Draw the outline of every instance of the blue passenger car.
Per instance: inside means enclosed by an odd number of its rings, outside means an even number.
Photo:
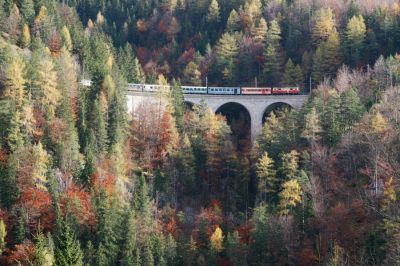
[[[207,94],[207,87],[193,86],[182,86],[182,92],[185,94]]]
[[[225,95],[240,95],[240,87],[208,87],[208,94]]]

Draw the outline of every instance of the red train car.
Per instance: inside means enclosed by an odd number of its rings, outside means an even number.
[[[257,88],[255,87],[242,87],[241,90],[241,94],[246,95],[271,95],[272,93],[272,88],[266,87]]]
[[[300,94],[300,88],[298,87],[287,87],[275,88],[274,86],[272,93],[273,94]]]

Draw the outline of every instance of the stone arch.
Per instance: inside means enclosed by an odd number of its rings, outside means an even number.
[[[274,102],[265,108],[262,117],[262,124],[264,124],[269,114],[273,111],[281,111],[285,109],[289,109],[290,110],[294,108],[292,105],[286,102]]]
[[[235,144],[239,150],[243,151],[247,149],[251,146],[251,137],[252,121],[252,117],[250,111],[243,104],[236,102],[228,102],[223,104],[216,109],[215,113],[225,116],[228,124],[231,128],[232,134],[232,139]]]

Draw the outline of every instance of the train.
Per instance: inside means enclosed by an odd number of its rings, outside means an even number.
[[[183,94],[200,94],[223,95],[296,95],[300,94],[300,87],[214,87],[192,86],[181,86]],[[156,92],[163,89],[167,90],[172,87],[165,85],[143,84],[134,84],[130,83],[128,86],[128,91],[147,92]]]
[[[184,94],[200,94],[223,95],[297,95],[301,93],[299,87],[221,87],[187,86],[181,86],[182,90]],[[156,92],[162,90],[170,90],[172,86],[166,85],[142,84],[128,83],[128,91],[143,92]],[[81,85],[86,86],[92,86],[92,81],[83,79],[80,83]]]

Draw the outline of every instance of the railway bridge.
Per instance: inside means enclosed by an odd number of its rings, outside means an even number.
[[[261,133],[263,124],[265,117],[270,111],[285,106],[298,109],[306,102],[308,95],[221,95],[199,94],[184,94],[185,103],[188,105],[199,104],[203,101],[216,113],[220,113],[224,114],[224,109],[227,108],[233,110],[238,108],[247,112],[250,119],[251,133],[251,139],[254,140]],[[128,91],[127,95],[128,107],[129,112],[133,111],[143,102],[156,101],[156,93]]]

